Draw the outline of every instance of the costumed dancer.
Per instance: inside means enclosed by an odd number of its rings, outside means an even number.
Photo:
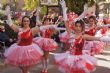
[[[43,24],[46,24],[42,26],[40,26],[41,31],[40,29],[41,33],[41,37],[35,37],[33,40],[34,43],[38,44],[41,49],[43,50],[44,54],[42,59],[43,69],[41,72],[42,73],[48,73],[48,61],[49,53],[50,51],[54,51],[58,48],[58,44],[52,39],[51,38],[52,34],[53,36],[54,30],[54,26],[49,24],[49,20],[48,18],[44,19]],[[37,21],[39,21],[38,19]]]
[[[63,43],[63,48],[64,50],[63,51],[66,51],[70,47],[69,39],[70,39],[69,34],[67,33],[67,31],[64,32],[63,33],[59,34],[59,38],[60,38],[61,43]],[[69,25],[70,25],[70,23],[67,24],[69,28],[70,27],[71,28],[71,30],[74,30],[74,24],[71,25],[71,27]],[[71,28],[72,26],[73,28]]]
[[[55,51],[58,47],[58,45],[53,39],[49,38],[51,36],[48,36],[53,34],[51,34],[52,32],[51,31],[47,29],[45,32],[45,36],[40,37],[36,37],[33,39],[34,43],[38,44],[41,49],[42,47],[42,49],[44,53],[42,61],[43,67],[43,69],[41,73],[48,73],[48,66],[49,58],[48,60],[49,56],[49,52]],[[45,29],[46,27],[46,26],[44,27]],[[40,26],[42,27],[44,26]],[[47,27],[48,27],[49,26],[47,26]],[[43,30],[44,30],[44,29],[43,28]],[[48,34],[48,35],[47,36],[47,34]]]
[[[90,41],[94,40],[101,41],[105,41],[110,42],[110,40],[106,40],[109,38],[101,37],[101,38],[88,35],[84,34],[84,28],[85,26],[82,20],[79,20],[75,22],[74,35],[68,26],[66,26],[68,32],[71,38],[74,38],[72,39],[71,40],[71,45],[70,50],[65,52],[66,53],[58,53],[54,54],[56,53],[53,54],[55,58],[56,63],[60,70],[61,71],[64,73],[89,73],[95,70],[96,66],[95,68],[96,64],[96,60],[95,57],[94,57],[90,55],[85,53],[86,50],[83,49],[85,45],[85,41],[88,40],[92,40]],[[67,18],[65,18],[66,16],[66,12],[67,8],[65,7],[63,8],[64,12],[63,14],[65,22],[66,23],[68,23]],[[65,5],[65,1],[63,0],[60,1],[61,5]]]
[[[97,25],[95,16],[91,16],[89,17],[89,24],[88,24],[88,28],[85,29],[85,34],[91,35],[90,36],[102,37],[102,35],[106,34],[107,31],[107,27],[110,26],[109,24],[108,25],[99,26]],[[105,45],[105,42],[102,42],[102,41],[88,41],[86,42],[86,46],[87,48],[85,48],[90,50],[91,55],[95,55],[96,54],[102,53]],[[91,47],[91,49],[89,47]],[[100,33],[99,32],[100,31]],[[90,45],[91,44],[91,46]],[[88,47],[87,46],[88,46]]]
[[[8,64],[13,65],[19,67],[22,71],[22,73],[29,73],[28,71],[30,67],[35,66],[41,59],[43,55],[43,52],[40,47],[36,44],[34,44],[32,40],[34,35],[35,35],[39,32],[39,28],[37,26],[31,29],[30,30],[29,24],[30,26],[30,18],[28,16],[24,16],[22,19],[22,22],[21,27],[19,27],[16,25],[14,25],[11,19],[10,11],[10,7],[8,5],[6,8],[6,14],[8,18],[7,23],[14,31],[18,33],[18,39],[17,43],[16,43],[12,45],[6,50],[4,54],[6,58],[5,62]]]

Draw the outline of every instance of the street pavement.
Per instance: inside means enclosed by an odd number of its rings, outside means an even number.
[[[99,55],[96,55],[96,57],[98,60],[97,67],[95,71],[92,73],[110,73],[110,48],[104,50],[103,54]],[[21,73],[20,69],[12,66],[4,66],[4,64],[2,63],[0,63],[0,73]],[[52,56],[50,56],[49,65],[48,67],[49,71],[48,69],[49,73],[61,73],[54,64],[54,60]],[[42,69],[42,64],[40,63],[35,67],[30,69],[30,73],[40,73],[40,72]]]

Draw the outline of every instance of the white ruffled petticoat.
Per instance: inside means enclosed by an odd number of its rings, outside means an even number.
[[[4,54],[6,58],[5,62],[8,64],[10,64],[16,66],[33,66],[37,64],[41,59],[43,55],[43,50],[42,52],[41,48],[39,48],[36,44],[32,43],[31,45],[25,46],[20,46],[16,44],[18,43],[16,43],[14,44],[6,50]]]
[[[71,51],[68,51],[64,53],[58,53],[54,54],[55,61],[57,65],[58,66],[60,71],[64,72],[65,70],[65,73],[89,73],[95,70],[96,66],[96,58],[94,58],[94,57],[89,55],[85,53],[81,55],[74,55],[69,52]]]
[[[39,45],[40,48],[45,51],[53,51],[57,49],[58,47],[58,45],[53,39],[40,37],[37,37],[33,39],[33,42]]]

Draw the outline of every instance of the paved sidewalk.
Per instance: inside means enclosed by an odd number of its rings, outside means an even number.
[[[99,55],[96,56],[98,60],[98,63],[96,71],[92,73],[110,73],[110,49],[106,49],[103,54]],[[20,69],[16,68],[17,67],[7,66],[3,66],[3,63],[0,63],[0,73],[21,73]],[[61,73],[54,64],[53,62],[55,61],[53,60],[52,56],[50,56],[50,60],[49,69],[49,73]],[[40,64],[38,64],[38,65],[30,70],[30,73],[40,73],[41,69],[42,69],[42,65]]]

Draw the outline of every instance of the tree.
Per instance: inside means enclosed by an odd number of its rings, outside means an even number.
[[[22,9],[27,10],[33,10],[37,8],[39,4],[39,0],[24,0],[25,4],[24,8]]]
[[[85,3],[90,2],[90,6],[93,4],[94,0],[65,0],[67,3],[68,9],[71,11],[73,11],[79,15],[83,12],[83,8]]]
[[[36,10],[39,5],[40,7],[39,3],[41,3],[39,1],[41,0],[24,0],[25,4],[26,5],[22,8],[25,10],[30,11]],[[47,12],[47,7],[46,6],[42,6],[41,15],[45,15]]]

